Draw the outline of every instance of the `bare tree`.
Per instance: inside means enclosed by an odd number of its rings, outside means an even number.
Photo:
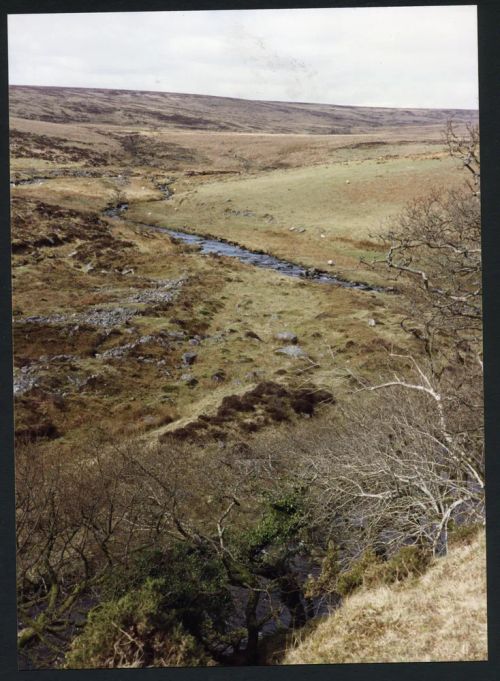
[[[474,361],[482,370],[482,296],[481,235],[479,189],[479,135],[477,127],[468,126],[466,136],[459,136],[450,122],[446,132],[446,141],[452,155],[460,159],[473,176],[473,182],[465,184],[461,189],[437,191],[414,201],[395,219],[389,231],[381,236],[384,242],[390,244],[384,263],[397,278],[407,301],[407,316],[403,321],[403,327],[424,341],[427,353],[439,366],[437,355],[445,356],[450,361]]]
[[[479,131],[471,125],[461,135],[450,122],[444,137],[451,156],[461,160],[469,178],[460,189],[436,191],[409,204],[380,238],[389,246],[385,259],[374,266],[383,267],[397,279],[403,328],[421,342],[413,357],[389,354],[379,381],[345,371],[352,385],[352,399],[344,405],[342,419],[311,434],[296,433],[290,449],[306,464],[300,474],[311,482],[316,516],[324,527],[329,525],[355,553],[372,541],[386,547],[410,541],[427,541],[435,551],[446,550],[448,525],[452,519],[462,522],[482,522],[484,518],[484,478],[482,364],[482,288],[479,183],[480,178]]]

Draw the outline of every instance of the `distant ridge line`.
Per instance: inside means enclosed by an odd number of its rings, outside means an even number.
[[[11,117],[45,122],[69,124],[103,124],[143,130],[195,130],[209,132],[226,132],[284,134],[355,134],[397,129],[434,126],[443,129],[450,118],[461,124],[478,121],[478,110],[460,109],[424,109],[377,107],[368,107],[300,102],[284,102],[268,100],[253,100],[196,94],[80,87],[11,85],[9,93],[9,108]]]
[[[163,95],[179,97],[195,97],[226,100],[240,102],[248,102],[266,104],[275,104],[328,107],[351,109],[351,108],[360,109],[391,111],[416,111],[429,112],[433,111],[454,112],[478,112],[479,108],[435,107],[415,107],[407,106],[403,107],[347,104],[343,104],[320,102],[294,101],[267,99],[257,99],[237,97],[232,97],[225,95],[221,95],[167,91],[117,88],[106,88],[75,86],[43,85],[35,85],[19,84],[11,83],[8,88],[16,88],[55,90],[71,90],[92,91],[117,94],[119,93],[130,94]]]

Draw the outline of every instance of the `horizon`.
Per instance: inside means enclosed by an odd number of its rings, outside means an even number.
[[[202,97],[233,100],[280,104],[318,106],[328,106],[342,108],[373,109],[419,110],[452,111],[464,111],[479,112],[479,107],[436,107],[394,106],[378,106],[347,104],[339,104],[331,102],[288,100],[272,99],[256,99],[249,97],[235,97],[205,93],[198,93],[175,91],[136,89],[108,87],[75,86],[71,85],[41,85],[31,84],[9,83],[9,87],[28,88],[65,89],[107,91],[164,95],[169,95],[193,97]]]

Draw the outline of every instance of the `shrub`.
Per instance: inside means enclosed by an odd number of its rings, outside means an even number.
[[[206,654],[202,646],[179,623],[165,629],[163,621],[165,580],[149,578],[140,589],[130,592],[115,601],[108,601],[91,612],[83,633],[74,640],[65,660],[65,668],[97,668],[168,666],[191,666],[206,665],[214,663]]]
[[[450,545],[455,545],[462,544],[466,545],[471,544],[481,527],[479,524],[457,525],[456,523],[450,523],[448,528],[449,532],[448,541]]]
[[[367,586],[374,586],[380,584],[389,584],[409,578],[418,576],[424,573],[428,566],[432,555],[431,551],[421,546],[412,545],[403,547],[386,562],[370,565],[367,569],[364,576],[363,584]]]
[[[337,580],[336,589],[340,595],[345,597],[354,591],[364,583],[365,574],[367,570],[372,569],[380,564],[380,559],[372,549],[367,549],[360,558],[353,562],[350,569],[340,574]]]
[[[155,625],[162,635],[170,634],[178,625],[203,646],[223,637],[233,606],[225,571],[220,561],[203,547],[194,547],[187,543],[179,542],[164,550],[150,550],[139,552],[130,564],[110,572],[103,586],[102,595],[107,603],[106,609],[111,608],[113,603],[120,603],[123,608],[136,593],[144,589],[151,596],[151,584],[155,585],[154,593],[157,601],[149,611],[154,619]]]
[[[322,595],[335,593],[337,589],[337,582],[340,570],[339,559],[339,553],[337,545],[333,542],[329,542],[327,550],[322,562],[321,572],[317,579],[310,578],[306,585],[306,597],[313,598]]]

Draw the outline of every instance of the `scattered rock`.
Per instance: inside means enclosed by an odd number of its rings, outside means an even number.
[[[280,332],[275,335],[275,339],[281,341],[294,344],[297,344],[298,340],[298,338],[296,334],[290,331],[282,331],[284,332]]]
[[[240,211],[242,210],[233,210],[229,208],[225,208],[225,213],[241,217],[256,217],[256,213],[254,211],[246,210]]]
[[[298,345],[289,345],[278,349],[274,352],[278,354],[283,354],[288,356],[292,358],[303,358],[307,357],[307,353]]]
[[[224,371],[221,369],[222,370],[217,370],[211,377],[212,381],[213,381],[217,383],[222,382],[226,379],[226,375]]]
[[[245,333],[245,337],[255,339],[261,342],[263,342],[261,338],[254,332],[250,330]]]
[[[193,386],[198,384],[198,380],[191,374],[187,373],[181,375],[180,380],[184,382],[189,386]]]
[[[245,379],[253,381],[258,379],[263,376],[265,372],[263,370],[257,369],[246,373],[245,375]]]
[[[334,265],[334,261],[330,259],[330,260],[327,261],[327,264],[331,266]]]
[[[175,340],[181,341],[185,339],[185,335],[186,335],[184,331],[166,331],[167,335],[171,338]]]
[[[182,355],[182,361],[185,366],[187,366],[191,365],[196,361],[197,357],[197,353],[191,352],[187,352]]]
[[[181,280],[160,280],[156,282],[154,287],[142,289],[127,299],[127,302],[134,303],[165,304],[170,302],[175,298],[185,280],[179,279]]]
[[[376,320],[372,318],[371,317],[368,321],[368,325],[371,327],[374,327],[376,324]]]

